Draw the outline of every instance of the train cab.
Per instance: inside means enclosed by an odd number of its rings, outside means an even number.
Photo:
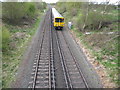
[[[62,30],[64,26],[64,17],[54,8],[52,8],[52,15],[53,25],[55,28],[56,29],[61,29]]]

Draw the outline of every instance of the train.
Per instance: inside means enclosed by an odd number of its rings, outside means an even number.
[[[58,29],[61,30],[62,30],[64,26],[64,17],[54,8],[52,8],[52,19],[53,25],[57,31]]]

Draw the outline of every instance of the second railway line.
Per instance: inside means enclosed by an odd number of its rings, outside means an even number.
[[[66,73],[65,71],[68,80],[69,88],[89,88],[87,83],[84,77],[84,76],[81,71],[77,61],[76,60],[76,59],[73,54],[69,46],[66,41],[63,33],[61,32],[63,31],[59,31],[55,33],[58,35],[56,35],[59,41],[60,47],[62,54],[63,59],[62,62],[64,63],[64,67],[66,70],[65,69]]]

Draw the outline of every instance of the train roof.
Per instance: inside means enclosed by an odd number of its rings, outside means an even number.
[[[55,18],[60,17],[64,18],[63,17],[55,8],[52,8],[52,13],[54,17]]]

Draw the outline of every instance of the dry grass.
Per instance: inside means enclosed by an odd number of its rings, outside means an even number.
[[[104,47],[109,49],[110,50],[114,49],[110,47],[110,49],[107,43],[113,42],[114,44],[115,42],[115,40],[112,40],[112,38],[115,39],[113,38],[117,36],[117,34],[107,34],[93,33],[95,34],[85,35],[86,38],[85,39],[86,43],[87,42],[92,46],[96,47],[97,48],[103,48]],[[112,41],[109,41],[110,40]],[[107,45],[107,46],[106,47],[106,45]]]
[[[119,83],[118,76],[118,68],[119,70],[118,63],[118,35],[119,37],[118,32],[115,31],[111,32],[105,32],[107,31],[99,32],[91,32],[88,34],[81,32],[78,31],[74,29],[74,33],[73,31],[72,33],[76,34],[74,35],[78,43],[80,43],[80,45],[82,48],[88,59],[94,67],[96,70],[96,71],[100,77],[105,88],[114,88],[118,87]]]
[[[106,33],[105,35],[103,31],[102,34],[98,33],[91,34],[89,35],[85,35],[84,38],[84,42],[86,42],[91,48],[92,46],[92,52],[95,57],[95,58],[99,63],[103,64],[103,65],[106,69],[108,75],[111,79],[113,81],[116,83],[116,88],[117,86],[117,85],[119,82],[117,75],[118,77],[118,68],[119,70],[118,61],[118,36],[120,36],[116,33],[110,34]]]

